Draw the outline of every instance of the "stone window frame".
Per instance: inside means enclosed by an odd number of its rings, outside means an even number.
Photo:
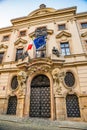
[[[66,72],[70,72],[74,75],[75,81],[74,85],[71,87],[67,86],[64,80],[63,78],[63,83],[65,87],[66,88],[70,90],[74,89],[77,85],[77,80],[76,73],[72,70],[68,69],[67,71],[66,69]]]
[[[83,21],[85,22],[81,22],[80,25],[81,29],[87,29],[87,21]],[[83,27],[82,24],[86,24],[86,27]]]
[[[6,34],[8,35],[3,35],[2,40],[2,42],[6,42],[10,40],[10,34]],[[4,38],[7,37],[6,39]]]
[[[16,49],[15,59],[16,63],[19,59],[16,59],[17,55],[17,50],[22,50],[22,55],[23,53],[24,48],[23,47],[19,47],[17,48]]]
[[[10,91],[14,92],[18,90],[19,88],[19,87],[18,85],[16,89],[12,89],[12,85],[11,87],[12,83],[12,81],[15,76],[18,76],[16,74],[14,75],[12,75],[10,81],[10,89],[9,87]]]
[[[25,37],[27,34],[27,30],[20,30],[18,36],[21,37]],[[21,32],[24,32],[24,34],[21,34]]]
[[[5,56],[5,52],[3,51],[3,52],[0,52],[0,55],[3,54],[2,59],[0,62],[1,65],[3,63],[4,57]],[[0,57],[1,57],[1,56]]]
[[[71,55],[71,51],[70,42],[68,41],[60,41],[60,49],[62,56],[63,54],[62,55],[61,43],[68,43],[69,47],[69,50],[70,54],[68,55],[63,55],[66,56],[70,56]]]
[[[8,47],[7,45],[1,44],[0,47],[0,53],[4,53],[3,56],[2,63],[0,63],[1,65],[4,61],[4,59],[6,55]]]
[[[62,24],[58,24],[58,31],[60,31],[67,30],[66,23],[60,23]],[[61,28],[60,30],[60,27],[65,27],[63,29]]]

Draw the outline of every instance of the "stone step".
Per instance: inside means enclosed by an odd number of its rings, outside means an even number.
[[[86,122],[82,122],[68,121],[61,121],[57,120],[53,121],[49,119],[35,118],[25,117],[27,118],[20,118],[16,116],[6,115],[0,115],[0,130],[8,130],[5,128],[7,128],[11,130],[13,130],[13,129],[9,128],[13,126],[14,126],[15,129],[14,129],[15,130],[17,129],[18,130],[22,130],[22,126],[24,129],[25,130],[87,130],[87,124]]]

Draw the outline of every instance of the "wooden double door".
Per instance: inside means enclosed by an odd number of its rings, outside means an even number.
[[[32,80],[31,85],[31,89],[30,104],[30,117],[35,117],[50,118],[51,116],[51,109],[50,104],[51,106],[50,99],[50,82],[47,76],[43,75],[39,75],[37,76]]]

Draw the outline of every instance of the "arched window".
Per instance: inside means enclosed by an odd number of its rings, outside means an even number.
[[[67,113],[67,117],[80,117],[80,112],[79,105],[78,98],[75,94],[69,95],[69,93],[66,97],[66,105]]]
[[[14,91],[16,89],[18,85],[17,76],[15,76],[12,78],[11,87]]]

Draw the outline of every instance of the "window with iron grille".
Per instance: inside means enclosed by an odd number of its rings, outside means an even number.
[[[75,78],[73,74],[74,73],[68,72],[66,72],[66,75],[64,79],[65,84],[69,87],[73,87],[75,83]]]
[[[22,31],[20,31],[20,36],[25,36],[26,34],[26,30]]]
[[[12,115],[16,115],[17,105],[17,97],[15,96],[10,96],[8,102],[7,114]]]
[[[0,52],[0,64],[1,64],[3,59],[4,53],[3,51],[1,54]]]
[[[5,35],[5,37],[4,35],[2,41],[8,41],[9,39],[9,35]]]
[[[16,60],[15,58],[16,61],[22,58],[23,50],[23,48],[19,49],[17,49],[16,54]]]
[[[66,29],[66,25],[64,24],[60,24],[62,25],[58,25],[58,30],[65,30]]]
[[[87,28],[87,22],[83,22],[85,23],[81,23],[81,25],[82,29],[83,29]]]
[[[15,76],[12,78],[11,87],[14,91],[16,89],[18,85],[17,76]]]
[[[66,105],[67,113],[67,117],[75,117],[76,118],[80,117],[80,111],[79,106],[78,97],[75,95],[74,94],[70,95],[68,94],[66,97]]]
[[[63,55],[70,55],[70,51],[69,44],[68,42],[62,42],[64,43],[60,43],[61,51]]]

